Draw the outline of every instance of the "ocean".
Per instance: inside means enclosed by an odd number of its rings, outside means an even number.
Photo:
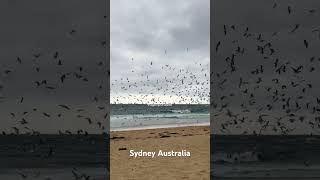
[[[111,104],[110,131],[124,130],[145,129],[155,128],[176,127],[180,126],[201,125],[209,125],[209,104],[184,104],[162,105],[133,104]]]
[[[29,180],[41,180],[68,180],[75,179],[76,176],[90,176],[90,179],[100,180],[108,178],[108,172],[107,168],[109,163],[109,145],[108,147],[109,137],[107,134],[103,135],[57,135],[43,134],[41,135],[0,135],[0,180],[18,180],[22,179]]]
[[[288,135],[261,135],[257,136],[251,135],[211,135],[211,179],[220,179],[249,180],[249,179],[260,180],[270,179],[275,180],[283,180],[292,179],[303,180],[320,179],[320,158],[319,154],[320,150],[320,136]]]

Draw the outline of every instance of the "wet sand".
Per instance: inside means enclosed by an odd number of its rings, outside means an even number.
[[[143,130],[123,131],[111,132],[110,140],[111,162],[111,179],[116,180],[173,180],[177,179],[194,180],[210,180],[210,131],[209,126],[198,126],[196,127],[181,127],[173,128],[151,129]],[[162,156],[148,157],[130,157],[130,150],[139,151],[152,151],[158,153],[159,150],[166,151],[178,151],[185,150],[190,152],[192,156],[176,156],[166,157]]]

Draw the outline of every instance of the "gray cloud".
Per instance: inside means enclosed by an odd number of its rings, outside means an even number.
[[[132,2],[127,0],[111,1],[111,81],[112,85],[111,90],[111,98],[114,100],[118,98],[128,99],[129,95],[134,95],[138,96],[142,95],[165,96],[165,94],[169,95],[193,97],[199,100],[195,93],[196,89],[200,91],[200,97],[206,96],[205,101],[201,100],[202,103],[208,102],[209,86],[208,81],[210,76],[204,76],[209,74],[209,22],[210,18],[209,11],[209,0],[194,1],[183,1],[179,0],[173,1],[146,1]],[[198,77],[196,80],[207,83],[197,87],[187,86],[177,86],[173,92],[157,90],[171,85],[178,84],[181,80],[177,75],[188,71]],[[172,80],[169,83],[165,81],[165,77]],[[191,91],[188,93],[182,90],[187,88]],[[169,97],[161,102],[168,103]],[[144,89],[139,91],[134,85]],[[125,102],[133,103],[137,101],[130,100]],[[187,103],[187,101],[181,100],[180,103]],[[147,104],[147,101],[142,102]],[[130,82],[126,78],[128,77]]]

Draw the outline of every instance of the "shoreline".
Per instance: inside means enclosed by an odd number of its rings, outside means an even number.
[[[188,127],[206,126],[210,126],[210,122],[206,122],[208,123],[188,123],[176,124],[160,125],[156,125],[140,127],[136,127],[120,128],[116,128],[110,129],[110,133],[114,132],[129,131],[143,130],[156,129],[166,129],[171,128]]]

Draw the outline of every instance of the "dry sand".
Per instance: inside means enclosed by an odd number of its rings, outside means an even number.
[[[167,128],[157,129],[139,130],[127,131],[111,132],[110,148],[111,156],[111,179],[114,180],[210,180],[210,133],[209,126],[197,126],[195,127],[187,127]],[[154,158],[148,157],[139,157],[135,158],[129,156],[129,150],[141,151],[155,151],[157,154],[159,150],[168,151],[177,151],[186,150],[191,152],[191,157],[161,157],[155,156]],[[118,150],[121,148],[127,149],[125,150]]]

